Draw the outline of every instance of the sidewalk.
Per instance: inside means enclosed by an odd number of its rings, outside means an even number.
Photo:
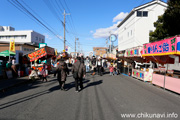
[[[0,92],[4,92],[11,88],[18,86],[22,84],[30,82],[30,80],[28,80],[28,76],[24,76],[26,77],[19,77],[15,78],[7,79],[0,80]]]

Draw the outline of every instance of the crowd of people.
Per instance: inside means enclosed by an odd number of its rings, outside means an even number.
[[[105,70],[105,69],[109,69],[110,73],[110,75],[118,75],[121,73],[122,67],[122,61],[118,59],[115,61],[109,61],[100,57],[96,58],[94,55],[91,59],[88,57],[85,58],[83,57],[72,58],[66,59],[62,57],[61,57],[57,60],[52,60],[51,63],[54,69],[53,68],[55,78],[57,74],[57,78],[61,90],[65,90],[64,86],[65,86],[66,79],[70,72],[70,69],[68,68],[71,68],[71,72],[75,81],[75,92],[78,92],[82,90],[83,88],[83,80],[88,72],[93,76],[97,73],[97,74],[101,76],[104,74]],[[48,73],[45,71],[47,71],[47,67],[45,63],[43,64],[43,68],[40,74],[39,74],[43,81],[47,80]],[[30,79],[33,79],[38,76],[38,69],[34,69],[29,76]],[[34,70],[35,72],[36,70],[37,74],[35,74]]]

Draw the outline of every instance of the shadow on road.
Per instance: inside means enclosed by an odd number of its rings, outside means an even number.
[[[100,81],[95,81],[87,84],[84,88],[84,89],[89,87],[98,85],[103,83],[103,80],[98,80]]]
[[[41,80],[37,80],[35,81],[28,81],[21,84],[18,84],[18,85],[11,88],[6,89],[5,92],[0,92],[0,98],[5,98],[3,97],[10,96],[11,95],[20,93],[28,90],[33,89],[34,89],[42,86],[40,85],[46,82],[42,82]],[[47,82],[54,82],[57,80],[55,79],[51,80]]]

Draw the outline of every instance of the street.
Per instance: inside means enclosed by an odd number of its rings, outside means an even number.
[[[75,92],[74,81],[71,74],[67,77],[66,86],[67,91],[60,91],[58,81],[51,74],[48,78],[48,82],[37,81],[33,83],[17,87],[9,91],[1,98],[0,103],[0,119],[3,120],[63,120],[110,120],[133,119],[156,119],[161,120],[168,119],[166,120],[175,119],[179,119],[180,111],[180,99],[179,95],[152,85],[150,83],[141,81],[124,75],[112,76],[108,73],[102,76],[96,75],[92,76],[88,73],[84,82],[84,89],[78,93]]]

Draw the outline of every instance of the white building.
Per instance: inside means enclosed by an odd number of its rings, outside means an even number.
[[[36,43],[34,44],[44,43],[45,41],[45,36],[36,32],[32,30],[22,31],[15,31],[15,29],[9,26],[0,26],[0,41],[1,43],[4,42],[6,43],[7,41],[9,44],[10,39],[13,39],[11,38],[15,39],[15,43]]]
[[[142,45],[145,43],[149,43],[149,34],[150,32],[155,30],[154,24],[153,23],[158,20],[158,16],[162,15],[167,7],[167,3],[164,2],[159,0],[153,0],[153,1],[137,7],[133,9],[121,23],[117,26],[118,28],[118,51],[119,51],[134,47],[141,45]]]
[[[16,50],[20,50],[21,51],[25,54],[32,51],[36,48],[39,47],[39,43],[45,43],[45,36],[36,32],[32,30],[18,31],[14,31],[16,30],[12,27],[8,26],[0,26],[0,51],[2,51],[8,49],[9,45],[8,45],[11,39],[14,39],[15,40]],[[20,47],[17,47],[18,46]]]

